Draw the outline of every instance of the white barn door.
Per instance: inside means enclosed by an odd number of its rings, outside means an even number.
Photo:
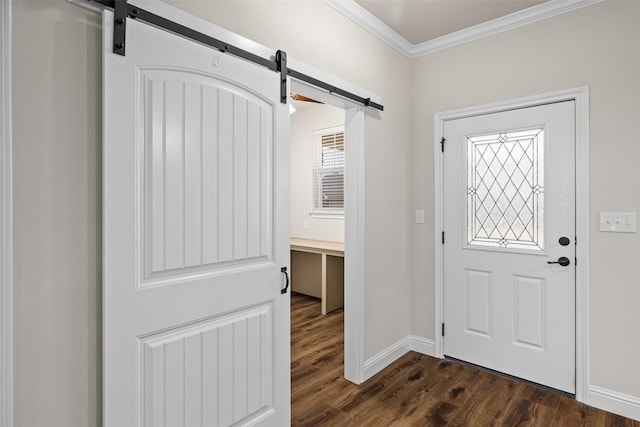
[[[290,425],[289,293],[280,293],[286,282],[280,268],[289,264],[288,138],[289,116],[286,105],[280,103],[279,74],[128,18],[127,23],[127,53],[125,57],[112,54],[113,13],[104,14],[104,69],[103,234],[104,427],[169,426]]]

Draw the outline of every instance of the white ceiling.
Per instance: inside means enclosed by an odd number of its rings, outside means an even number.
[[[548,0],[355,0],[355,2],[411,43],[415,45],[424,42],[508,15],[515,12],[543,3]]]

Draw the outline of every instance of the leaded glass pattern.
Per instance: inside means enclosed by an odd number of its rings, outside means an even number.
[[[467,245],[513,249],[544,250],[544,129],[533,129],[487,135],[467,137]]]

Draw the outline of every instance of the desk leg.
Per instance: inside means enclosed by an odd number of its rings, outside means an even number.
[[[327,313],[329,313],[344,306],[344,258],[336,256],[328,255],[326,259],[326,268],[325,272],[326,278],[326,295],[325,302],[323,303]]]
[[[321,313],[326,316],[327,312],[327,256],[324,252],[322,255],[321,268],[321,287],[322,291],[321,306]]]

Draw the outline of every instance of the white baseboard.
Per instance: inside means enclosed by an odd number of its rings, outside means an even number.
[[[363,381],[365,381],[372,377],[408,352],[410,349],[410,339],[408,336],[393,344],[389,347],[364,362],[363,377]]]
[[[625,417],[640,421],[640,398],[624,394],[600,387],[591,385],[588,390],[588,399],[586,403],[591,406],[617,414],[621,415]]]
[[[426,355],[433,356],[435,347],[433,340],[428,339],[412,335],[410,335],[393,344],[384,350],[364,362],[363,377],[364,382],[394,362],[405,354],[410,351],[415,351]]]
[[[410,337],[411,350],[415,351],[419,353],[433,357],[435,357],[435,345],[434,340],[421,337],[413,335],[408,337]]]

